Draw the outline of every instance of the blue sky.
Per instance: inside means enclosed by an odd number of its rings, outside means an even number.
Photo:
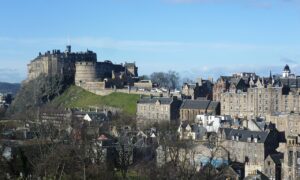
[[[0,63],[0,81],[19,82],[26,78],[26,65],[41,52],[54,49],[64,49],[66,44],[70,42],[74,51],[84,51],[88,49],[97,52],[99,61],[109,59],[117,63],[135,61],[139,67],[139,74],[149,74],[154,71],[163,71],[174,70],[180,72],[182,77],[194,78],[198,76],[206,77],[211,76],[215,77],[241,71],[251,71],[263,75],[267,75],[271,69],[275,73],[279,73],[287,62],[295,73],[300,73],[300,0],[294,0],[91,0],[87,1],[71,0],[28,0],[24,1],[16,0],[0,0]]]

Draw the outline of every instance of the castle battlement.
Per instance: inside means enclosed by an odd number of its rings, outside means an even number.
[[[43,74],[52,76],[57,75],[65,76],[73,78],[76,85],[81,85],[87,82],[97,82],[112,78],[113,74],[124,74],[124,76],[129,78],[124,78],[124,82],[117,82],[120,84],[126,84],[128,79],[133,78],[138,76],[137,68],[135,63],[115,64],[108,60],[102,62],[98,62],[96,53],[92,51],[88,50],[85,52],[71,52],[71,46],[68,45],[65,51],[62,51],[55,49],[51,51],[48,51],[43,54],[41,53],[34,59],[28,65],[28,80],[32,80]]]

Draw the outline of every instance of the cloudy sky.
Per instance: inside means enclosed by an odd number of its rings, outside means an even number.
[[[87,1],[71,0],[28,0],[24,1],[14,0],[1,0],[0,11],[0,81],[19,82],[26,78],[26,65],[41,52],[54,49],[64,50],[65,46],[70,42],[74,51],[84,51],[89,48],[97,53],[99,61],[109,59],[117,63],[135,61],[139,68],[140,74],[149,74],[154,71],[163,71],[174,70],[180,72],[182,77],[194,78],[198,76],[206,77],[222,75],[243,71],[257,72],[262,75],[267,75],[271,69],[273,73],[280,73],[286,63],[291,66],[292,71],[300,74],[300,0],[294,0],[91,0]]]

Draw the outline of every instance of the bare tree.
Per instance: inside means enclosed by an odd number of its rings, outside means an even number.
[[[180,79],[179,73],[178,73],[175,71],[168,71],[167,73],[163,72],[155,72],[150,75],[152,82],[157,83],[158,83],[160,87],[164,87],[174,89],[178,87],[179,85],[179,77]]]

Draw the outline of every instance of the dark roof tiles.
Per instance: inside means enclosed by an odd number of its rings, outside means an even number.
[[[226,137],[227,140],[232,140],[232,136],[236,137],[237,136],[239,137],[239,141],[246,142],[248,142],[248,138],[251,138],[252,141],[255,138],[257,138],[257,143],[264,143],[266,140],[269,134],[269,131],[253,131],[240,129],[236,129],[224,128],[224,130]]]
[[[180,109],[204,109],[209,110],[213,109],[212,110],[216,108],[219,104],[219,102],[207,100],[191,100],[187,99],[183,101],[181,106]]]
[[[156,97],[152,98],[142,98],[139,100],[138,101],[139,104],[153,104],[157,102],[158,100],[160,104],[171,104],[173,100],[173,98],[169,98],[161,97],[158,98]]]

